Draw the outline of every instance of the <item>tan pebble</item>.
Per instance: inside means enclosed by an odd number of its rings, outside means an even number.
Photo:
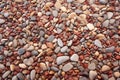
[[[8,45],[8,46],[12,46],[13,42],[9,42]]]
[[[46,43],[45,45],[44,43],[41,47],[41,49],[47,49]]]
[[[55,73],[54,71],[50,71],[49,74],[51,74],[51,75]]]
[[[54,46],[52,42],[48,42],[46,43],[47,47],[48,47],[52,49],[54,48]]]
[[[25,69],[27,66],[25,64],[21,63],[20,65],[19,63],[19,67]]]
[[[107,71],[111,69],[108,65],[103,65],[101,69],[102,73],[103,72]]]
[[[85,1],[85,0],[76,0],[80,3],[86,2]]]
[[[10,70],[13,71],[14,71],[15,67],[15,65],[11,64],[10,66]]]
[[[62,6],[60,2],[58,1],[56,1],[55,6],[55,8],[60,9]]]
[[[42,16],[42,13],[40,12],[39,11],[37,15],[40,17]]]
[[[87,5],[83,5],[82,8],[82,10],[85,10],[89,7]]]
[[[120,77],[120,72],[114,72],[114,76],[117,78]]]
[[[27,70],[23,70],[22,73],[24,74],[28,74],[30,72]]]
[[[15,0],[15,2],[19,2],[17,3],[23,2],[23,0]]]
[[[87,26],[89,30],[93,30],[94,29],[94,25],[90,23],[88,23]]]
[[[63,6],[59,8],[64,12],[68,11],[67,10],[66,7]]]
[[[105,35],[103,34],[98,34],[95,36],[99,39],[104,39],[105,37]]]
[[[99,52],[97,50],[95,53],[95,56],[99,56]]]
[[[65,76],[65,72],[63,71],[61,72],[62,76]]]
[[[47,70],[47,67],[45,63],[40,63],[40,68],[43,70]]]
[[[69,14],[68,18],[73,19],[78,16],[75,14],[77,13],[73,12]]]

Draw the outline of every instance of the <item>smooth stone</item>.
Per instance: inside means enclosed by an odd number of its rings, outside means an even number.
[[[108,0],[100,0],[98,1],[102,4],[107,4],[108,2]]]
[[[101,74],[102,79],[104,80],[108,80],[108,75],[106,74]]]
[[[95,45],[100,48],[102,48],[102,44],[101,44],[100,40],[96,39],[94,42],[94,46]]]
[[[11,64],[10,65],[10,70],[13,71],[15,70],[15,65]]]
[[[30,51],[34,50],[34,45],[33,47],[32,45],[28,47],[27,50],[28,51]]]
[[[46,33],[42,30],[40,30],[40,36],[42,36],[42,38],[45,34]]]
[[[21,73],[18,73],[17,76],[19,80],[25,80],[25,76]]]
[[[110,46],[112,47],[105,48],[105,52],[114,52],[115,48],[114,46]]]
[[[9,55],[9,51],[5,50],[4,53],[5,56],[8,56]]]
[[[10,71],[6,71],[2,76],[2,78],[4,78],[8,77],[8,75],[12,72]]]
[[[4,58],[4,56],[2,55],[0,55],[0,60],[3,60]]]
[[[90,80],[94,80],[97,75],[97,72],[95,71],[91,71],[90,70],[89,75]]]
[[[51,66],[51,70],[55,71],[59,71],[59,69],[58,68],[53,66],[52,68]]]
[[[2,39],[3,35],[1,33],[0,36],[0,41]]]
[[[30,20],[32,21],[36,21],[36,17],[34,16],[30,16]]]
[[[18,80],[17,76],[13,76],[12,79],[13,80]]]
[[[108,19],[111,19],[113,15],[113,12],[107,12]]]
[[[60,47],[56,47],[54,51],[56,53],[58,53],[60,51]]]
[[[71,46],[73,42],[74,41],[70,40],[67,45],[67,46]]]
[[[111,69],[108,65],[103,65],[101,69],[102,73],[103,72],[107,71]]]
[[[83,76],[78,79],[80,80],[90,80],[86,77],[83,77]]]
[[[16,39],[14,39],[13,42],[12,46],[15,48],[17,47],[18,43]]]
[[[9,15],[8,11],[7,13],[6,11],[3,15],[5,16],[3,17],[8,17]]]
[[[67,61],[68,59],[69,61],[69,56],[59,56],[61,57],[57,57],[56,61],[58,65],[59,65]]]
[[[90,23],[89,24],[88,22],[87,27],[89,30],[93,30],[94,29],[94,25]]]
[[[88,64],[88,69],[93,70],[97,69],[96,68],[96,67],[95,63],[92,63]]]
[[[71,61],[78,61],[79,60],[79,56],[77,54],[73,54],[70,58]]]
[[[44,63],[40,63],[40,68],[43,70],[47,70],[47,65]]]
[[[109,20],[106,20],[102,23],[103,27],[108,27],[109,25]]]
[[[29,66],[33,64],[34,61],[32,57],[31,58],[25,59],[24,58],[23,63]]]
[[[0,69],[4,69],[6,67],[2,64],[0,64]]]
[[[15,2],[19,3],[23,2],[23,0],[15,0]]]
[[[69,3],[73,2],[73,0],[67,0],[68,4]]]
[[[62,31],[62,29],[57,28],[57,32],[59,35]]]
[[[57,10],[53,10],[52,13],[54,17],[57,17],[58,15],[58,11]]]
[[[25,53],[25,49],[21,48],[19,49],[18,50],[18,54],[21,55]]]
[[[115,80],[115,77],[112,77],[107,80]]]
[[[57,40],[58,45],[61,47],[63,46],[63,43],[61,39],[59,37]]]
[[[48,40],[49,42],[53,41],[55,37],[53,36],[55,35],[51,35],[47,38],[47,42]]]
[[[34,70],[33,69],[30,73],[30,79],[33,80],[34,80],[36,75],[36,71]]]
[[[28,67],[23,63],[22,63],[18,65],[20,66],[19,67],[24,69]]]
[[[33,53],[31,54],[37,56],[38,55],[38,51],[34,50],[30,53]]]
[[[87,0],[78,0],[79,3],[83,3]]]
[[[5,20],[4,19],[0,19],[0,24],[6,23],[5,22]]]
[[[61,48],[61,52],[65,52],[69,49],[67,48],[69,47],[65,46]]]
[[[82,10],[77,9],[76,8],[75,13],[79,14],[82,13]]]
[[[62,70],[66,72],[72,69],[73,67],[74,66],[70,63],[68,63],[64,65],[62,69]]]
[[[120,72],[114,72],[114,76],[117,78],[119,78],[120,76]]]

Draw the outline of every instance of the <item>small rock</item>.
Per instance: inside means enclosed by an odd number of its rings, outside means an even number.
[[[54,38],[54,35],[50,35],[47,39],[47,41],[51,41],[50,42],[54,40],[55,36]]]
[[[107,80],[116,80],[114,79],[116,78],[112,77]]]
[[[73,54],[70,58],[71,61],[78,61],[79,57],[77,54]]]
[[[17,76],[13,76],[12,79],[13,80],[18,80]]]
[[[0,69],[4,69],[6,67],[2,64],[0,64]]]
[[[13,42],[12,46],[15,48],[17,47],[18,43],[16,39],[14,39]]]
[[[85,0],[78,0],[79,3],[81,3],[85,2]]]
[[[90,80],[94,80],[97,75],[97,72],[95,71],[91,71],[90,70],[89,75]]]
[[[36,21],[36,17],[34,16],[30,16],[30,20],[32,21]]]
[[[58,15],[58,11],[57,10],[53,10],[52,13],[54,17],[57,17]]]
[[[34,80],[36,75],[36,71],[34,70],[33,69],[30,73],[30,79],[33,80]]]
[[[42,44],[41,49],[47,49],[47,48],[46,44]]]
[[[94,44],[98,47],[102,48],[102,44],[101,44],[100,40],[96,39],[94,42]]]
[[[27,66],[23,63],[22,63],[18,65],[20,66],[18,67],[25,69]]]
[[[73,2],[73,0],[67,0],[68,4],[69,3]]]
[[[103,34],[97,34],[96,36],[99,40],[104,39],[105,39],[105,35]]]
[[[113,12],[107,12],[108,19],[111,19],[113,15]]]
[[[4,78],[8,77],[8,75],[12,72],[10,71],[6,71],[2,76],[2,78]]]
[[[0,55],[0,60],[3,60],[4,58],[4,56],[2,55]]]
[[[5,56],[8,56],[9,55],[9,51],[5,50],[4,53]]]
[[[27,50],[28,51],[30,51],[34,50],[34,45],[33,47],[32,45],[28,47]]]
[[[25,64],[29,66],[33,64],[34,61],[32,57],[28,59],[24,59],[23,62]]]
[[[94,29],[94,25],[90,23],[88,23],[87,26],[89,30],[93,30]]]
[[[74,41],[70,40],[67,45],[67,46],[71,46],[73,42]]]
[[[33,53],[31,54],[37,56],[38,55],[38,51],[34,50],[30,53]]]
[[[57,42],[60,47],[64,46],[63,45],[63,43],[61,39],[59,37],[57,41]]]
[[[62,70],[66,72],[73,68],[73,65],[70,63],[68,63],[64,65],[62,69]]]
[[[106,20],[102,23],[103,27],[108,27],[109,23],[109,20]]]
[[[101,71],[103,72],[107,71],[111,69],[108,65],[103,65]]]
[[[88,69],[93,70],[97,69],[96,68],[96,67],[95,63],[91,63],[88,65]]]
[[[47,47],[53,49],[54,48],[54,44],[51,42],[46,42]]]
[[[0,24],[6,23],[5,22],[5,20],[4,19],[0,19]]]
[[[115,48],[114,46],[110,46],[112,47],[105,48],[105,52],[114,52]]]
[[[60,47],[56,47],[54,51],[56,53],[58,53],[60,51]]]
[[[102,4],[107,4],[108,2],[108,0],[100,0],[98,1]]]
[[[114,76],[117,78],[120,77],[120,72],[114,72]]]
[[[53,66],[52,68],[51,66],[51,70],[55,71],[59,71],[59,69],[58,68]]]
[[[19,49],[18,50],[18,54],[21,55],[25,53],[25,49],[21,48]]]
[[[69,47],[65,46],[61,48],[61,52],[65,52],[69,49],[67,48]]]
[[[42,30],[40,30],[40,36],[44,36],[45,34],[46,33]]]
[[[43,70],[47,70],[47,67],[45,63],[40,63],[40,68]]]
[[[68,59],[69,61],[69,56],[59,56],[61,57],[57,57],[56,61],[58,65],[59,65],[67,61]]]
[[[20,3],[24,1],[22,0],[15,0],[15,2],[16,2]]]
[[[11,64],[10,66],[10,70],[13,71],[15,70],[15,65]]]
[[[106,74],[101,74],[102,79],[104,80],[108,80],[108,75]]]
[[[8,17],[9,15],[8,11],[7,13],[6,11],[4,14],[4,17]]]
[[[19,80],[25,80],[25,78],[23,74],[22,73],[18,73],[17,76]]]

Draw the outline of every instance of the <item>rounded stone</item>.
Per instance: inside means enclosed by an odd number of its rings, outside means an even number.
[[[70,58],[71,61],[78,61],[79,60],[79,56],[77,54],[73,54]]]

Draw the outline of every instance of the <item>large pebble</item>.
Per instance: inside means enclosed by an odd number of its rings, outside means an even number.
[[[18,65],[20,66],[18,67],[25,69],[27,66],[23,63],[22,63]]]
[[[108,19],[111,19],[113,15],[113,12],[107,12],[107,15]]]
[[[25,59],[24,58],[23,63],[29,66],[32,65],[32,64],[34,61],[32,57],[31,58]]]
[[[94,44],[98,47],[102,48],[102,44],[101,44],[100,40],[96,39],[94,42]]]
[[[69,47],[65,46],[61,48],[61,52],[65,52],[69,49],[67,48]]]
[[[120,77],[120,72],[114,72],[114,76],[117,78]]]
[[[70,58],[71,61],[78,61],[79,60],[79,56],[77,54],[73,54]]]
[[[63,45],[63,43],[61,39],[59,37],[57,41],[57,42],[60,47],[64,46]]]
[[[50,42],[54,40],[55,36],[54,38],[54,35],[50,35],[47,39],[47,41],[51,41]]]
[[[90,70],[89,75],[90,80],[94,80],[96,78],[97,74],[97,72],[95,71],[91,71]]]
[[[58,53],[60,51],[60,47],[56,47],[54,51],[56,53]]]
[[[93,70],[97,69],[96,68],[96,67],[95,63],[91,63],[88,65],[88,69]]]
[[[67,0],[68,4],[69,3],[73,2],[73,0]]]
[[[13,80],[18,80],[17,76],[13,76],[12,79]]]
[[[18,54],[21,55],[25,53],[25,49],[21,48],[19,49],[18,50]]]
[[[21,73],[18,73],[17,76],[19,80],[25,80],[25,76]]]
[[[108,65],[103,65],[101,69],[102,73],[103,72],[107,71],[111,69]]]
[[[68,63],[64,65],[62,69],[62,70],[66,72],[72,69],[73,67],[74,66],[70,63]]]
[[[3,15],[5,16],[3,17],[8,17],[9,16],[9,12],[5,12]]]
[[[30,79],[33,80],[34,80],[36,75],[36,71],[34,70],[33,69],[30,73]]]
[[[0,19],[0,24],[6,23],[5,22],[5,20],[4,19]]]
[[[108,75],[106,74],[101,74],[102,79],[104,80],[108,80]]]
[[[116,47],[112,46],[104,49],[106,50],[104,51],[109,52],[114,52],[115,48]]]
[[[6,67],[2,64],[0,64],[0,69],[4,69]]]
[[[10,71],[6,71],[2,76],[2,78],[4,78],[8,77],[8,75],[12,72]]]
[[[109,23],[109,20],[106,20],[102,23],[103,27],[108,27]]]
[[[108,2],[108,0],[100,0],[98,1],[102,4],[107,4]]]
[[[47,70],[47,65],[46,64],[41,62],[40,64],[40,68],[43,70]]]
[[[58,65],[59,65],[67,61],[68,59],[69,61],[69,56],[59,56],[61,57],[57,57],[56,61]]]
[[[87,27],[89,30],[93,30],[94,29],[94,25],[90,23],[89,24],[88,22]]]

